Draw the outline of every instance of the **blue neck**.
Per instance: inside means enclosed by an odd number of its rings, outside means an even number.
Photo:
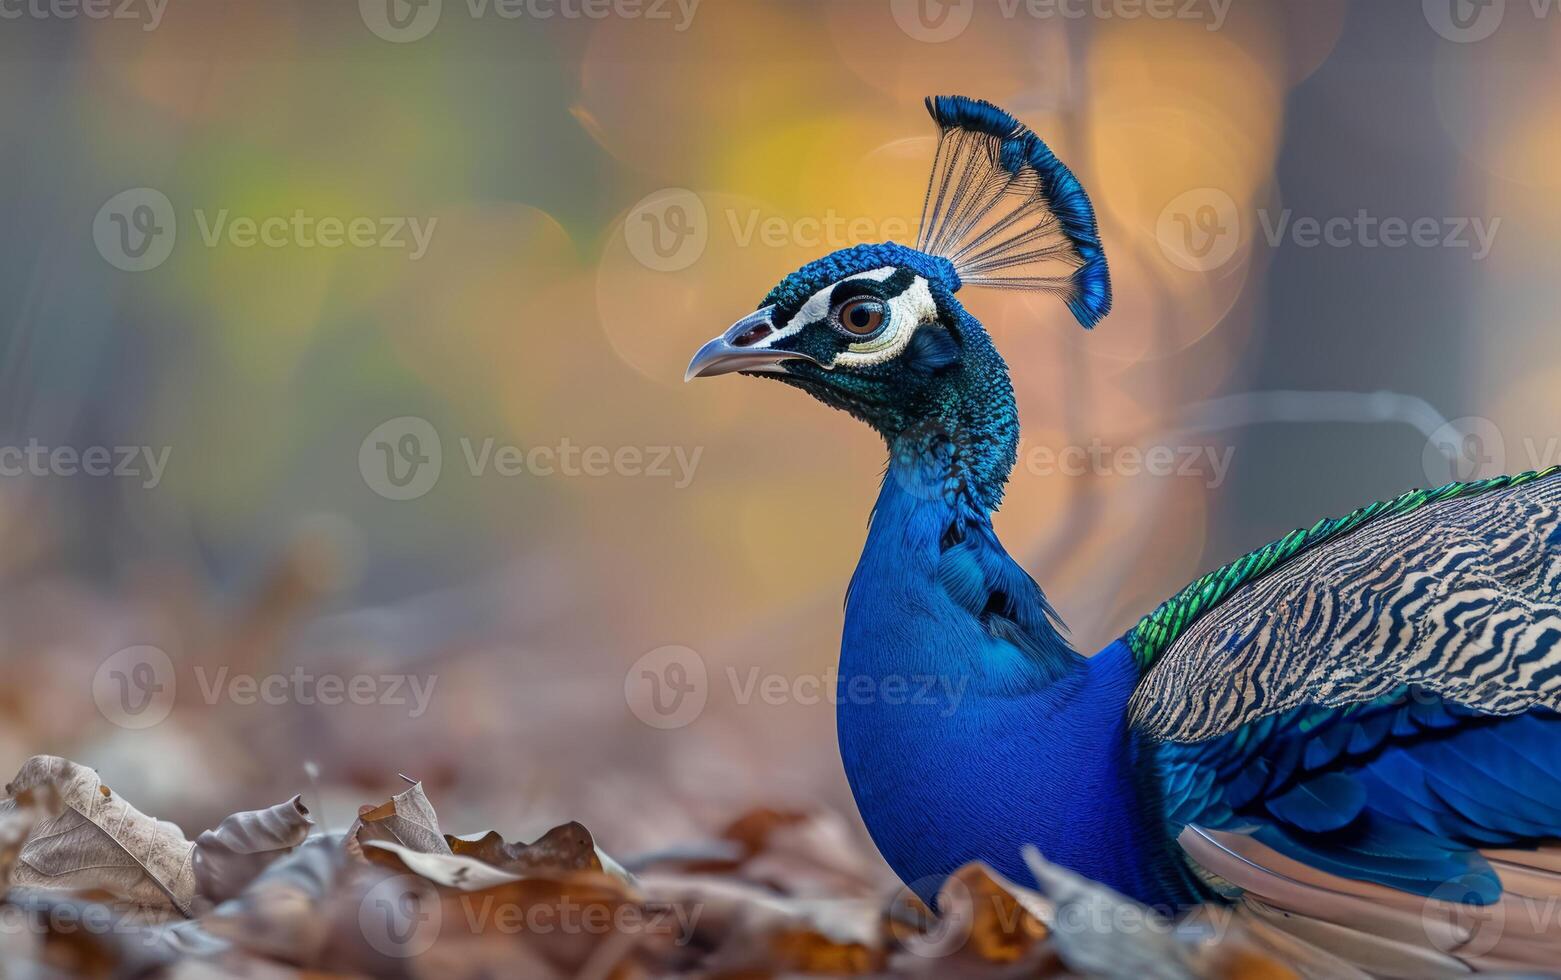
[[[961,357],[917,401],[914,412],[877,429],[889,445],[892,465],[902,478],[940,480],[951,507],[966,503],[984,517],[999,507],[1010,472],[1016,461],[1021,428],[1007,365],[980,324],[959,306],[951,304],[944,314],[952,316],[962,341]]]
[[[1152,802],[1141,794],[1125,709],[1138,675],[1130,654],[1119,642],[1089,660],[1074,653],[1050,621],[1044,597],[997,543],[981,495],[958,479],[957,457],[925,442],[892,443],[891,460],[848,596],[841,656],[837,724],[843,761],[862,816],[882,854],[901,877],[929,901],[943,876],[969,860],[983,860],[1017,881],[1031,881],[1019,855],[1021,844],[1034,844],[1052,861],[1077,869],[1143,901],[1175,905],[1192,899],[1183,882],[1163,883],[1165,833]],[[960,577],[986,575],[987,608],[998,604],[991,592],[1004,593],[1014,607],[1009,617],[983,615],[983,605],[961,600],[973,586]],[[968,562],[951,563],[950,548],[976,549]]]

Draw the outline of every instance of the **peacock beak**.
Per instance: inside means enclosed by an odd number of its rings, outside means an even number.
[[[722,334],[703,345],[692,358],[685,374],[685,381],[742,371],[784,371],[780,366],[786,360],[800,360],[817,363],[811,356],[767,346],[776,330],[772,321],[773,306],[766,306],[738,321]]]

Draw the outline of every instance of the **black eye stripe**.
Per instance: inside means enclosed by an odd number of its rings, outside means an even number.
[[[904,268],[897,270],[885,280],[881,281],[866,278],[846,280],[837,284],[831,292],[830,305],[832,309],[847,301],[864,296],[871,296],[886,302],[906,291],[914,282],[916,273]]]

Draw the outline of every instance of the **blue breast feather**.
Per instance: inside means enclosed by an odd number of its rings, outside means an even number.
[[[984,511],[971,506],[957,486],[945,485],[946,460],[892,459],[847,598],[837,719],[842,760],[861,814],[885,860],[925,899],[931,902],[944,875],[968,860],[984,860],[1015,881],[1032,880],[1019,852],[1026,843],[1038,846],[1049,857],[1143,900],[1189,902],[1198,898],[1198,885],[1166,836],[1160,815],[1146,807],[1135,778],[1125,706],[1139,672],[1126,644],[1115,644],[1111,654],[1085,659],[1070,650],[1039,587],[1001,546]],[[860,678],[908,680],[913,691],[928,677],[937,684],[931,701],[894,703],[852,693],[852,682]]]

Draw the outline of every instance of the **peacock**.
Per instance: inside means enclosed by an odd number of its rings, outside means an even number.
[[[916,244],[859,244],[814,260],[782,279],[756,308],[694,354],[686,379],[736,373],[779,380],[867,423],[885,439],[889,458],[858,565],[847,588],[837,696],[837,738],[847,780],[872,839],[898,877],[929,903],[950,871],[979,859],[1013,880],[1033,883],[1022,846],[1158,910],[1241,900],[1356,948],[1381,972],[1408,974],[1535,965],[1550,967],[1561,917],[1516,914],[1561,896],[1561,783],[1561,467],[1410,492],[1295,531],[1193,582],[1092,657],[1075,652],[1049,599],[999,542],[991,523],[1015,460],[1020,428],[1008,368],[983,326],[955,296],[964,286],[1055,293],[1086,329],[1109,313],[1112,288],[1093,208],[1080,182],[1032,131],[992,103],[950,95],[926,100],[939,135]],[[1511,909],[1494,936],[1427,909]]]

